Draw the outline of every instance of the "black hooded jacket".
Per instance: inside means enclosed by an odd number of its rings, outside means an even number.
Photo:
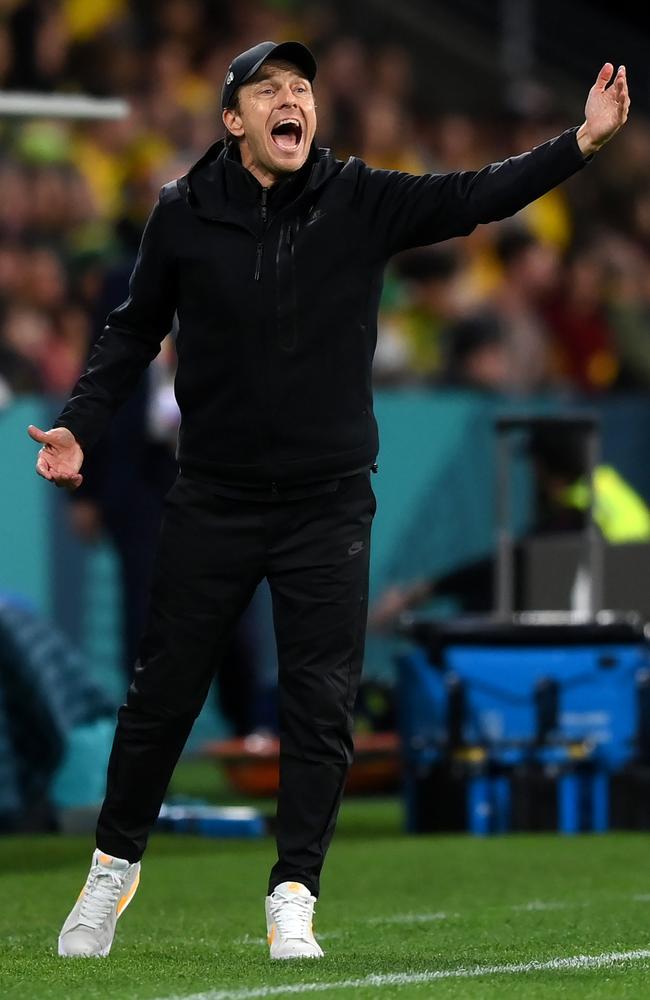
[[[115,409],[130,393],[178,315],[176,394],[182,417],[177,456],[184,475],[205,480],[269,490],[341,476],[373,465],[379,447],[372,402],[371,371],[383,270],[390,256],[400,251],[468,234],[479,224],[507,218],[579,170],[585,163],[573,128],[532,150],[479,170],[417,176],[369,167],[358,158],[338,161],[328,149],[313,149],[303,169],[265,190],[222,141],[213,145],[184,178],[164,186],[146,226],[126,302],[111,313],[83,374],[55,425],[69,427],[85,451],[96,442]]]

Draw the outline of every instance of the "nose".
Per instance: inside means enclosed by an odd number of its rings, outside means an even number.
[[[297,105],[297,100],[289,84],[285,84],[279,92],[279,95],[281,103],[281,107],[291,106],[296,107]]]

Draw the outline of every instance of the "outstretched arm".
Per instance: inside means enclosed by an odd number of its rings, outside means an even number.
[[[426,245],[469,234],[477,225],[497,221],[511,216],[583,168],[588,159],[618,131],[627,118],[630,105],[624,66],[620,68],[613,83],[608,87],[613,71],[612,63],[605,63],[587,97],[584,123],[524,153],[487,166],[478,171],[460,171],[444,174],[413,175],[397,171],[371,169],[363,165],[359,183],[360,206],[366,222],[370,247],[385,258],[408,248]]]

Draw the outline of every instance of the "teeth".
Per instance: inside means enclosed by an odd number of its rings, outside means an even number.
[[[296,119],[287,118],[277,122],[274,128],[285,124],[291,124],[295,125],[300,128],[300,122]]]

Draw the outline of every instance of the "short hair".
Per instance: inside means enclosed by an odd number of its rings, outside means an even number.
[[[538,244],[536,237],[526,228],[508,228],[498,236],[495,245],[496,255],[503,267],[508,267],[530,248]]]
[[[454,371],[460,369],[472,355],[486,347],[504,343],[505,336],[502,323],[497,314],[489,310],[482,310],[458,319],[447,327],[446,332],[448,367]]]

